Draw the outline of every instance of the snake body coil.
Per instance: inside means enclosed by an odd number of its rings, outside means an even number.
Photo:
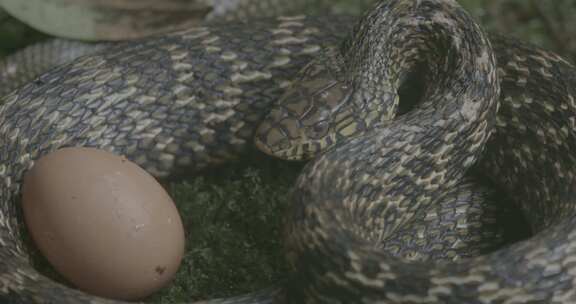
[[[305,139],[324,138],[328,129],[336,145],[306,167],[294,190],[295,205],[288,228],[289,258],[297,269],[282,292],[271,290],[260,295],[217,301],[212,303],[270,303],[274,301],[325,303],[576,303],[576,219],[574,212],[574,132],[576,73],[573,66],[554,54],[505,38],[491,37],[496,59],[485,35],[453,0],[391,0],[380,2],[357,26],[345,44],[308,68],[281,106],[295,100],[293,111],[313,108],[296,94],[302,86],[308,86],[318,74],[341,86],[329,93],[343,93],[336,103],[323,105],[332,121],[317,123],[314,112],[306,111],[312,123],[301,130],[269,120],[258,145],[272,154],[286,152],[304,129]],[[192,29],[153,39],[119,45],[59,67],[5,97],[0,109],[0,242],[0,296],[14,302],[109,303],[49,280],[31,268],[20,234],[17,201],[23,174],[34,160],[60,147],[76,145],[100,147],[127,156],[159,178],[175,173],[177,168],[198,169],[233,158],[247,149],[257,125],[294,76],[313,57],[321,53],[323,45],[335,45],[350,21],[343,19],[293,17]],[[490,254],[451,263],[409,263],[381,249],[381,245],[425,206],[437,203],[455,186],[485,150],[478,167],[513,197],[531,223],[536,236]],[[427,86],[421,102],[415,109],[394,119],[398,103],[397,90],[411,68],[425,65]],[[311,151],[315,146],[309,142],[297,151]],[[343,124],[339,117],[350,117],[350,124]]]
[[[574,172],[576,161],[573,157],[576,71],[573,66],[558,56],[532,46],[498,36],[491,37],[497,58],[501,89],[499,112],[489,106],[493,94],[487,86],[493,85],[494,79],[482,75],[490,71],[488,49],[473,51],[486,45],[469,21],[462,19],[454,1],[382,1],[379,13],[370,14],[342,49],[305,69],[298,82],[264,122],[257,137],[259,146],[266,152],[285,158],[301,158],[324,149],[329,150],[307,167],[294,190],[295,202],[288,238],[293,244],[293,262],[298,269],[295,289],[288,294],[322,303],[570,303],[576,301],[572,275],[575,236]],[[476,158],[489,133],[493,133],[476,168],[506,191],[521,208],[532,228],[534,237],[489,254],[452,263],[407,262],[382,249],[403,227],[421,217],[420,211],[442,202]],[[398,88],[408,72],[423,63],[426,67],[426,85],[420,105],[394,120]],[[418,239],[417,230],[411,230],[408,241]],[[381,18],[390,13],[394,18]]]

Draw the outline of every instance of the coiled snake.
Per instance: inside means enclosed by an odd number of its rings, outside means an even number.
[[[290,158],[303,157],[336,144],[306,166],[293,191],[294,205],[287,228],[288,257],[296,269],[282,289],[212,303],[576,303],[576,238],[574,210],[574,129],[576,69],[558,56],[529,45],[496,36],[488,38],[454,0],[382,0],[363,19],[340,48],[328,48],[323,56],[304,68],[301,77],[257,132],[257,144],[268,153]],[[248,146],[258,123],[297,72],[325,45],[334,45],[350,21],[318,18],[294,17],[235,24],[233,32],[225,25],[193,29],[152,39],[119,45],[58,67],[5,97],[0,110],[0,175],[1,213],[0,220],[0,294],[13,302],[93,303],[110,301],[96,298],[48,280],[29,266],[20,236],[17,199],[22,175],[35,159],[59,147],[74,145],[95,146],[126,155],[160,178],[184,167],[198,169],[234,157]],[[408,262],[382,249],[384,242],[412,221],[422,208],[440,203],[482,154],[478,168],[513,197],[525,214],[536,234],[531,238],[485,255],[454,262]],[[420,104],[394,119],[399,100],[397,90],[414,68],[423,68],[426,83]]]

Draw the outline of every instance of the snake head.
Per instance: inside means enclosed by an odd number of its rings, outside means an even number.
[[[337,76],[341,73],[336,70],[334,65],[328,64],[331,60],[317,60],[310,63],[300,72],[300,76],[287,91],[276,106],[272,108],[267,116],[257,129],[255,137],[256,146],[267,154],[284,159],[295,160],[303,160],[312,158],[336,144],[343,139],[351,136],[357,132],[363,124],[350,105],[350,99],[353,91],[350,83]]]

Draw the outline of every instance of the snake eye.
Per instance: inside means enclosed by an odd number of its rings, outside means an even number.
[[[329,129],[329,125],[328,121],[324,120],[316,123],[313,125],[307,128],[307,136],[312,139],[318,139],[324,137],[327,133]]]

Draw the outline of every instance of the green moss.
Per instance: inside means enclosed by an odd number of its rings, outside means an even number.
[[[216,297],[224,297],[262,289],[281,279],[286,270],[281,248],[281,222],[287,203],[289,189],[297,174],[299,165],[289,163],[282,163],[265,158],[252,158],[240,163],[212,170],[210,173],[183,181],[169,184],[168,188],[180,211],[187,235],[187,248],[185,257],[174,282],[149,300],[160,303],[171,303]]]

